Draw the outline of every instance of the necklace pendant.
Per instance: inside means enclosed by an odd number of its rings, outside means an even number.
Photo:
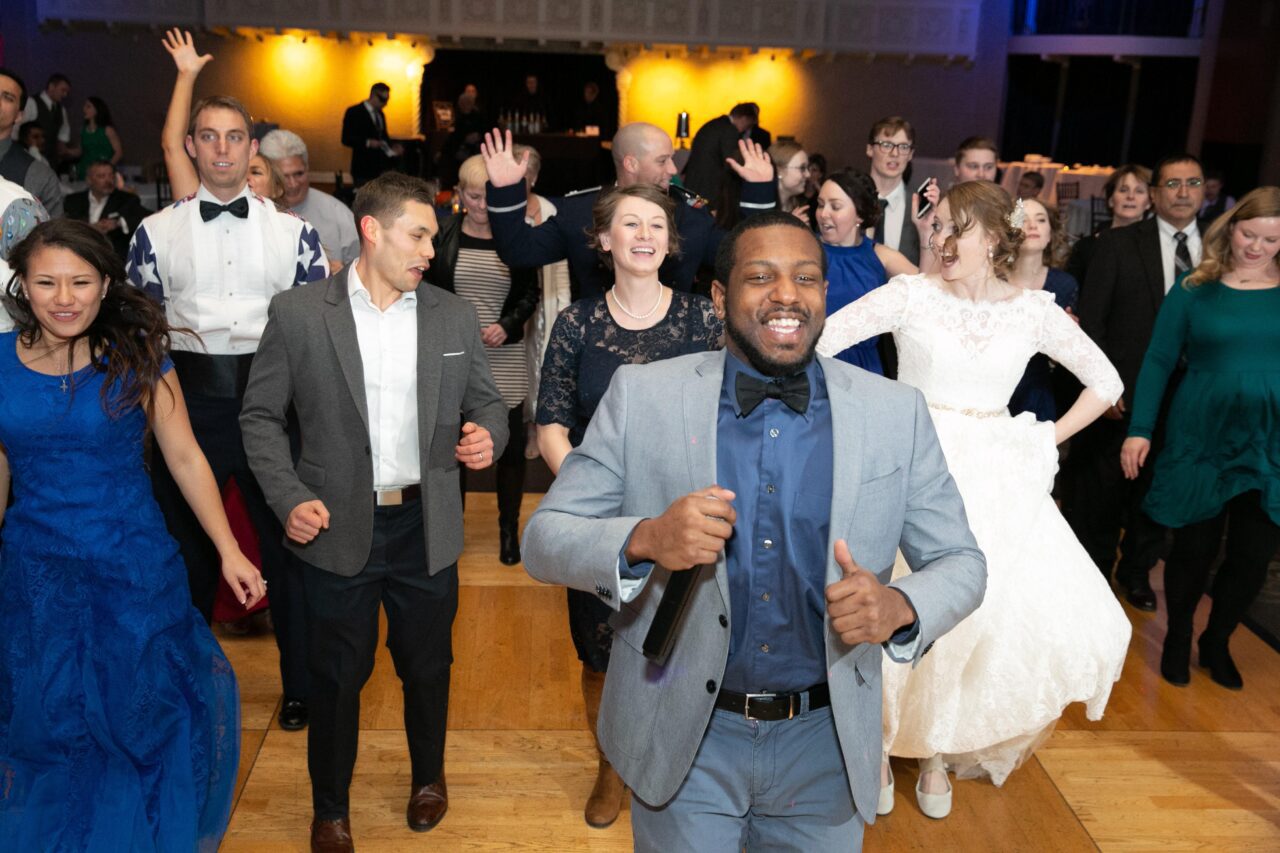
[[[68,384],[65,375],[61,380],[60,387],[62,392],[65,393],[68,391]]]

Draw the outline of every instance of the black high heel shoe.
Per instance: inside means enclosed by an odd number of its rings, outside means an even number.
[[[1199,665],[1203,668],[1208,669],[1212,680],[1225,688],[1233,690],[1243,690],[1243,679],[1230,655],[1227,642],[1216,643],[1212,641],[1206,642],[1203,634],[1198,642],[1199,654]]]
[[[500,530],[500,549],[499,558],[501,563],[508,566],[517,564],[521,562],[521,557],[518,532],[518,528],[502,526]]]

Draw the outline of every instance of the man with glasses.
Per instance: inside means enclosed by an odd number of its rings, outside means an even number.
[[[915,132],[910,122],[898,115],[878,120],[870,130],[866,151],[871,163],[870,174],[876,186],[882,215],[881,224],[872,231],[873,239],[902,253],[913,264],[918,266],[920,262],[920,239],[916,226],[918,201],[904,183],[904,174],[913,156]]]
[[[341,135],[341,144],[352,149],[351,171],[354,185],[359,187],[386,171],[393,169],[398,157],[403,154],[403,147],[398,144],[392,144],[389,138],[384,110],[389,101],[390,87],[385,83],[380,82],[373,84],[367,99],[348,108],[344,116]]]
[[[1081,327],[1097,342],[1120,373],[1126,393],[1111,410],[1073,440],[1071,478],[1066,515],[1076,533],[1105,576],[1110,577],[1122,528],[1125,532],[1115,578],[1125,589],[1128,602],[1141,610],[1154,611],[1157,605],[1147,575],[1164,551],[1164,531],[1140,510],[1154,466],[1145,466],[1137,481],[1124,480],[1118,454],[1127,432],[1129,410],[1138,375],[1162,301],[1180,275],[1194,268],[1201,260],[1201,235],[1196,218],[1204,196],[1202,164],[1192,155],[1183,153],[1164,158],[1156,167],[1150,190],[1155,216],[1132,225],[1103,231],[1081,290],[1079,308]],[[1152,450],[1158,454],[1164,417],[1159,420]],[[1170,383],[1170,396],[1177,382]]]

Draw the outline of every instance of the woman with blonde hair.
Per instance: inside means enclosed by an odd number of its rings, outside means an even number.
[[[940,202],[929,242],[940,268],[937,273],[898,276],[831,316],[817,350],[826,356],[880,333],[892,332],[899,352],[899,379],[923,392],[952,476],[962,494],[973,534],[987,557],[987,588],[982,606],[936,643],[916,666],[883,664],[885,757],[879,814],[893,808],[893,786],[887,755],[921,758],[917,799],[926,816],[942,818],[952,806],[947,766],[962,776],[989,775],[997,786],[1037,747],[1069,703],[1086,702],[1089,719],[1099,719],[1123,665],[1131,629],[1122,609],[1056,508],[1050,490],[1057,465],[1057,445],[1100,416],[1122,393],[1121,379],[1103,354],[1045,290],[1028,290],[1009,283],[1025,235],[1009,198],[997,184],[975,181],[953,186]],[[1032,354],[1043,352],[1075,373],[1087,387],[1057,422],[1039,423],[1029,412],[1013,417],[1005,407]],[[888,576],[893,555],[853,555],[871,570]],[[901,559],[893,573],[910,571]]]
[[[773,144],[767,152],[772,161],[777,178],[779,211],[793,212],[803,221],[808,222],[805,193],[809,172],[808,156],[801,145],[793,140],[781,140]]]
[[[1193,617],[1227,527],[1226,558],[1213,582],[1210,619],[1199,639],[1199,662],[1219,685],[1239,691],[1244,684],[1228,650],[1229,639],[1263,585],[1271,558],[1280,546],[1280,237],[1280,187],[1261,187],[1244,196],[1236,207],[1218,217],[1204,235],[1202,263],[1173,286],[1163,302],[1137,382],[1128,437],[1120,453],[1125,476],[1134,480],[1148,455],[1157,414],[1174,367],[1185,356],[1187,373],[1173,397],[1166,424],[1166,436],[1142,510],[1154,520],[1174,529],[1173,544],[1163,577],[1168,623],[1161,661],[1162,677],[1178,687],[1189,683]]]

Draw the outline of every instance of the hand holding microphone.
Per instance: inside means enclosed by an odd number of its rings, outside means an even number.
[[[641,521],[634,530],[625,555],[629,563],[652,561],[671,571],[684,571],[704,564],[715,563],[732,533],[737,514],[730,503],[736,497],[732,491],[713,485],[680,498],[673,502],[662,515]]]

